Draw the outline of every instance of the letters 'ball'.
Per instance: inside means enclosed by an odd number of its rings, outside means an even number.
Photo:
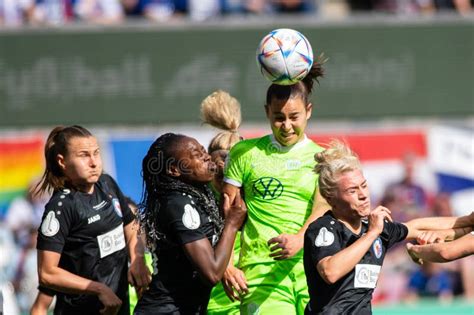
[[[295,30],[289,29],[277,29],[272,31],[263,38],[260,43],[257,50],[257,63],[263,75],[273,83],[281,85],[292,85],[303,79],[309,72],[313,63],[313,54],[311,46],[309,42],[303,34]]]

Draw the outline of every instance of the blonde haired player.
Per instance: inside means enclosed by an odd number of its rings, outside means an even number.
[[[413,220],[407,223],[392,223],[390,210],[382,206],[371,209],[370,195],[367,181],[363,175],[361,165],[356,155],[343,143],[335,141],[330,144],[329,148],[315,155],[317,163],[315,170],[319,177],[319,190],[332,208],[309,226],[305,234],[304,251],[304,263],[310,297],[310,301],[306,307],[305,314],[335,314],[343,311],[352,314],[371,314],[371,300],[383,262],[387,250],[396,243],[408,239],[423,238],[432,241],[423,230],[433,229],[452,218],[445,218]],[[444,238],[454,238],[460,231],[454,229],[445,230]]]
[[[241,124],[241,110],[239,101],[224,90],[217,90],[205,98],[201,104],[201,118],[203,122],[221,130],[212,138],[208,147],[208,151],[213,161],[217,166],[217,171],[211,183],[211,185],[217,200],[220,200],[223,186],[223,173],[225,162],[231,148],[242,139],[238,130]],[[240,302],[235,300],[231,300],[227,295],[221,282],[213,288],[207,310],[208,315],[216,315],[239,314]],[[240,249],[240,231],[236,238],[233,256],[229,262],[229,267],[234,267],[240,283],[245,283],[245,277],[242,272],[238,269],[238,260]]]

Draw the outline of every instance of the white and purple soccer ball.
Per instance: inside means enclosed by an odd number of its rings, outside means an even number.
[[[273,83],[281,85],[292,85],[303,79],[309,72],[313,63],[313,54],[311,46],[309,42],[303,34],[295,30],[282,28],[278,29],[272,31],[263,38],[258,46],[257,53],[257,63],[260,70],[265,77]]]

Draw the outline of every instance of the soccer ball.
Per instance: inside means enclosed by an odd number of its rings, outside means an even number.
[[[257,50],[257,63],[263,75],[273,83],[281,85],[292,85],[303,79],[307,75],[311,68],[313,63],[313,54],[311,46],[309,42],[303,34],[295,30],[289,29],[277,29],[272,31],[263,38],[260,43]]]

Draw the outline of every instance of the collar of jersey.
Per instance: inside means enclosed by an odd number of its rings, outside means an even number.
[[[275,138],[273,134],[270,134],[269,136],[272,144],[274,148],[275,148],[280,152],[286,152],[297,149],[304,146],[305,145],[310,141],[307,137],[305,133],[304,135],[304,139],[292,145],[288,146],[284,146],[279,143]]]

